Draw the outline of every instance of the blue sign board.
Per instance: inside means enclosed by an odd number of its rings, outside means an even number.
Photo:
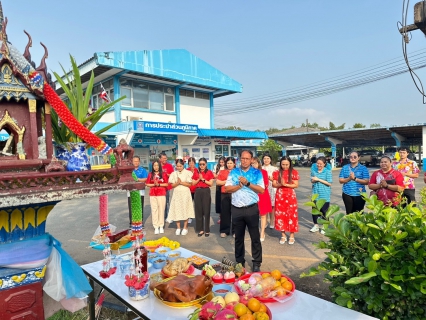
[[[148,145],[177,145],[177,135],[159,134],[155,134],[135,133],[133,137],[131,142],[131,146],[138,147]]]
[[[0,136],[0,141],[4,141],[8,140],[9,136],[9,134],[7,134],[1,133]]]
[[[157,122],[135,121],[134,122],[134,130],[139,131],[153,132],[172,133],[184,134],[193,133],[198,133],[198,125],[186,124],[167,123]]]

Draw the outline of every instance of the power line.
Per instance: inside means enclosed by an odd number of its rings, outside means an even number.
[[[317,87],[311,90],[295,90],[296,94],[287,94],[282,96],[281,98],[268,100],[258,103],[248,103],[244,105],[240,105],[233,108],[229,107],[224,110],[219,109],[215,107],[215,115],[218,116],[240,113],[245,113],[255,111],[261,109],[266,109],[311,99],[338,92],[370,83],[378,81],[398,75],[409,71],[405,65],[403,66],[398,66],[390,68],[361,77],[356,77],[345,82],[340,82],[334,85],[324,87],[323,85]],[[426,66],[426,59],[418,58],[412,61],[420,60],[413,64],[411,69],[413,70],[422,68]]]

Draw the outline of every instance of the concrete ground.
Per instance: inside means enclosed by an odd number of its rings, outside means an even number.
[[[262,244],[263,256],[262,271],[280,270],[294,280],[297,289],[322,298],[329,300],[331,296],[326,284],[322,280],[321,276],[299,279],[300,274],[322,261],[325,257],[323,250],[316,250],[312,244],[326,237],[318,233],[308,232],[313,225],[310,209],[302,204],[311,198],[310,168],[296,168],[300,175],[299,187],[296,191],[299,204],[299,232],[295,235],[296,241],[294,245],[279,245],[280,232],[268,228],[266,232],[267,236]],[[64,200],[56,206],[49,215],[47,222],[47,231],[62,242],[62,246],[74,259],[80,265],[103,259],[102,252],[90,248],[89,244],[94,233],[99,224],[99,198]],[[188,236],[175,236],[176,224],[166,225],[164,235],[154,235],[154,230],[152,226],[149,202],[149,197],[145,197],[144,222],[147,233],[147,240],[153,240],[165,236],[171,239],[179,241],[183,247],[218,260],[224,257],[234,260],[234,241],[233,237],[220,238],[218,220],[214,205],[214,188],[212,188],[211,234],[209,238],[198,238],[194,228],[195,220],[190,226]],[[126,194],[124,192],[109,196],[109,216],[110,224],[117,226],[117,230],[122,230],[129,226]],[[344,210],[344,206],[341,197],[341,186],[338,181],[339,169],[334,169],[333,174],[333,179],[331,203],[339,205]],[[246,232],[246,267],[251,268],[250,245],[250,238]],[[417,179],[418,189],[416,195],[419,199],[419,192],[424,182]],[[371,168],[370,173],[379,168]]]

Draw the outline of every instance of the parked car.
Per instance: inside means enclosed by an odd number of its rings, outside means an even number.
[[[360,151],[359,152],[359,157],[360,155],[359,161],[361,164],[365,164],[366,166],[373,165],[377,165],[379,161],[379,159],[382,155],[382,152],[375,150],[362,150]]]

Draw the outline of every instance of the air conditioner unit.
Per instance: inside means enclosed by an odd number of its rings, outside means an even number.
[[[131,116],[129,117],[128,115],[129,120],[131,121],[135,120],[139,120],[140,118],[139,117]]]

